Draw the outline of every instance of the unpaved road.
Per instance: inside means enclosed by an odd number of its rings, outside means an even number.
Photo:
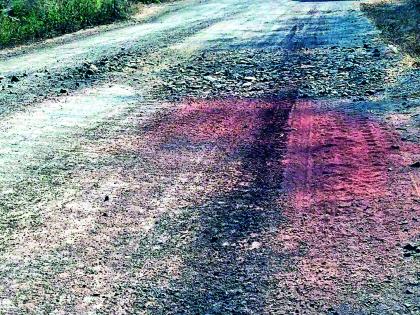
[[[405,57],[382,41],[377,30],[359,10],[359,2],[266,1],[185,1],[164,6],[158,15],[142,23],[119,24],[104,31],[77,34],[39,44],[2,51],[0,63],[0,314],[420,314],[420,223],[419,70],[408,66]]]

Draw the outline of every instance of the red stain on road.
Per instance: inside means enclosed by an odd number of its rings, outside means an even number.
[[[290,123],[294,132],[290,135],[289,146],[289,154],[286,161],[287,169],[286,174],[288,189],[294,191],[297,208],[305,208],[314,205],[347,203],[359,199],[365,200],[382,196],[387,193],[388,170],[392,166],[393,144],[398,142],[395,135],[385,130],[377,123],[364,117],[348,115],[336,112],[316,110],[310,102],[298,104]]]
[[[291,205],[283,212],[290,223],[277,236],[282,245],[280,249],[293,253],[305,249],[306,254],[295,262],[297,270],[287,275],[285,283],[296,289],[305,291],[315,299],[334,295],[341,291],[345,294],[346,286],[361,287],[368,281],[379,282],[392,279],[397,275],[400,277],[409,276],[409,268],[404,269],[405,275],[398,270],[404,260],[402,246],[420,235],[418,195],[413,178],[419,175],[417,171],[408,167],[407,157],[419,156],[420,150],[418,146],[401,143],[397,135],[383,124],[369,118],[348,114],[334,110],[323,110],[321,105],[311,102],[297,103],[292,113],[289,123],[292,129],[288,143],[288,153],[285,160],[285,187],[290,197]]]
[[[290,115],[288,128],[281,127],[272,131],[267,126],[276,125],[275,108],[290,108],[290,103],[258,100],[231,100],[191,100],[183,103],[153,127],[147,134],[148,141],[156,146],[162,163],[164,168],[173,163],[178,171],[183,168],[192,168],[196,161],[200,167],[209,166],[214,172],[214,179],[226,176],[216,187],[209,182],[203,186],[202,194],[212,198],[235,191],[243,181],[256,181],[250,165],[256,165],[260,156],[259,174],[265,167],[266,174],[260,181],[271,181],[270,174],[275,174],[273,181],[280,181],[284,170],[284,188],[287,193],[286,204],[280,189],[278,207],[288,223],[280,223],[278,235],[270,245],[282,255],[290,253],[292,264],[291,271],[278,273],[278,283],[282,292],[294,292],[302,299],[334,299],[347,294],[349,289],[365,288],[367,282],[382,283],[396,277],[409,277],[410,268],[400,268],[404,263],[402,246],[420,234],[419,218],[420,208],[415,200],[418,196],[413,180],[418,174],[408,167],[410,158],[420,153],[419,146],[402,144],[395,132],[376,120],[359,115],[352,115],[332,109],[326,109],[314,102],[298,102]],[[277,156],[271,152],[282,152],[286,146],[288,152],[282,161],[283,152]],[[248,170],[244,167],[246,158]]]
[[[180,105],[169,117],[156,127],[153,133],[158,140],[167,144],[174,144],[179,143],[182,145],[188,144],[193,146],[208,145],[231,153],[240,147],[253,142],[256,136],[263,126],[263,112],[271,109],[276,105],[269,101],[255,100],[225,99],[227,100],[193,100],[187,101]]]

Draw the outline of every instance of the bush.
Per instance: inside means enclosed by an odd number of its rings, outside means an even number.
[[[0,0],[0,45],[8,45],[20,42],[25,40],[65,33],[74,31],[85,27],[113,21],[126,15],[128,5],[127,0]]]
[[[382,35],[390,42],[400,47],[406,52],[414,57],[419,58],[420,56],[420,0],[399,0],[397,1],[374,1],[362,4],[362,8],[382,32]]]

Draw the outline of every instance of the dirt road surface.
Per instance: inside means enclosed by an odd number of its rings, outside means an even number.
[[[361,12],[357,1],[209,0],[166,4],[142,22],[128,22],[0,52],[0,314],[420,314],[420,149],[419,70],[409,64],[403,54],[382,40],[379,32]]]

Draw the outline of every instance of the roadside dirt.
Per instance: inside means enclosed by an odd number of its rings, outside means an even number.
[[[417,60],[417,67],[420,67],[420,43],[420,2],[413,0],[399,0],[395,1],[385,0],[373,0],[362,4],[362,8],[383,33],[384,37],[390,42],[398,46]]]

